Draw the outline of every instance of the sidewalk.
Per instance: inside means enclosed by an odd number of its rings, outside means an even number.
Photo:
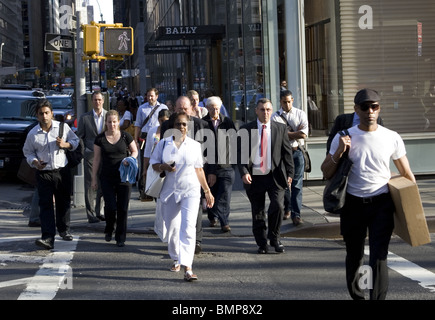
[[[282,221],[281,236],[286,237],[319,238],[341,238],[339,228],[339,216],[324,212],[322,198],[324,185],[304,186],[303,197],[302,219],[304,223],[297,227],[293,226],[291,220]],[[203,237],[249,237],[253,235],[251,229],[252,221],[249,201],[244,190],[234,190],[232,195],[230,221],[231,233],[222,233],[219,226],[213,228],[209,227],[208,221],[206,212],[203,215]],[[138,193],[135,187],[133,189],[130,204],[128,223],[128,232],[133,233],[145,233],[154,234],[155,202],[142,202],[138,200]],[[428,180],[419,180],[418,184],[430,232],[435,232],[435,179]],[[85,227],[104,231],[105,222],[93,224],[89,224],[86,218],[86,214],[83,207],[72,208],[71,217],[71,227]]]

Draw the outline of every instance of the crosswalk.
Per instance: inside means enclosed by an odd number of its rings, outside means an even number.
[[[429,290],[431,293],[435,293],[435,273],[432,272],[410,261],[389,251],[387,260],[388,266],[391,270],[393,270],[397,272],[403,276],[413,281],[416,281],[419,285],[425,289]],[[365,255],[369,256],[369,248],[367,245],[365,248]]]
[[[34,264],[39,264],[40,266],[38,270],[34,276],[8,281],[0,282],[0,289],[13,286],[22,285],[26,286],[24,290],[17,299],[20,300],[53,300],[59,289],[73,289],[73,282],[72,270],[69,266],[72,260],[79,241],[79,237],[75,237],[73,241],[62,241],[60,238],[55,240],[55,249],[45,256],[35,256],[15,254],[0,254],[0,264],[3,265],[16,262]],[[24,237],[16,237],[0,238],[0,244],[13,241],[25,241],[38,238],[30,236]]]

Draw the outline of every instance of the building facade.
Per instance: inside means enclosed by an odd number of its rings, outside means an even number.
[[[254,106],[260,97],[270,98],[278,110],[280,83],[284,79],[295,96],[295,105],[308,113],[311,129],[308,144],[314,168],[308,179],[321,179],[320,165],[325,155],[327,136],[337,115],[353,112],[353,98],[359,89],[369,87],[378,90],[382,97],[382,117],[386,127],[399,132],[405,140],[411,165],[416,174],[435,174],[435,166],[432,162],[435,151],[435,32],[435,3],[422,0],[409,1],[355,0],[208,0],[146,0],[144,7],[145,74],[139,74],[144,87],[156,87],[161,91],[161,101],[172,100],[192,89],[197,90],[203,97],[209,88],[222,98],[227,109],[235,122],[239,124],[255,119]]]

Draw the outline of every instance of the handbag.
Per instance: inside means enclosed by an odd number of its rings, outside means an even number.
[[[304,172],[309,173],[310,173],[312,169],[311,164],[311,160],[308,152],[304,145],[300,144],[300,143],[298,140],[299,148],[302,152],[304,159]]]
[[[28,164],[26,159],[24,157],[21,162],[19,169],[17,173],[17,177],[21,180],[33,186],[37,186],[37,180],[36,175],[37,169],[32,167]]]
[[[335,174],[331,179],[327,180],[323,195],[323,202],[324,208],[327,212],[334,213],[339,213],[340,209],[342,209],[345,203],[346,191],[347,193],[348,177],[349,173],[354,163],[348,158],[348,150],[342,157],[339,162],[337,170]],[[349,135],[349,133],[346,129],[344,132],[340,132],[340,136]]]
[[[65,152],[68,162],[67,166],[70,168],[74,168],[78,166],[81,162],[83,158],[84,150],[84,145],[81,139],[80,138],[78,147],[74,150],[73,151],[69,150],[65,150]],[[62,138],[64,130],[64,123],[62,122],[60,123],[59,132],[59,138],[63,139]]]
[[[167,243],[168,241],[167,230],[165,222],[163,216],[164,213],[162,209],[162,204],[160,200],[159,199],[156,203],[156,209],[154,225],[154,231],[158,236],[161,240],[162,242]]]
[[[145,194],[152,197],[157,198],[159,198],[162,187],[166,176],[165,172],[160,173],[154,170],[151,164],[148,168],[147,173],[145,189]]]

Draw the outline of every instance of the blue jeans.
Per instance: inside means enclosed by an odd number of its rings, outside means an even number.
[[[220,221],[221,227],[229,225],[230,204],[231,200],[232,189],[235,179],[235,174],[234,170],[231,166],[230,168],[221,168],[217,170],[216,174],[217,180],[215,185],[211,189],[212,194],[215,198],[215,202],[214,206],[210,209],[208,209],[208,217],[210,221],[214,220],[216,218]]]
[[[299,150],[293,151],[294,169],[295,170],[294,177],[292,182],[291,187],[287,188],[285,192],[284,201],[284,212],[291,212],[291,218],[299,217],[301,216],[302,198],[303,190],[304,168],[305,164],[303,155],[301,150],[297,149]]]

